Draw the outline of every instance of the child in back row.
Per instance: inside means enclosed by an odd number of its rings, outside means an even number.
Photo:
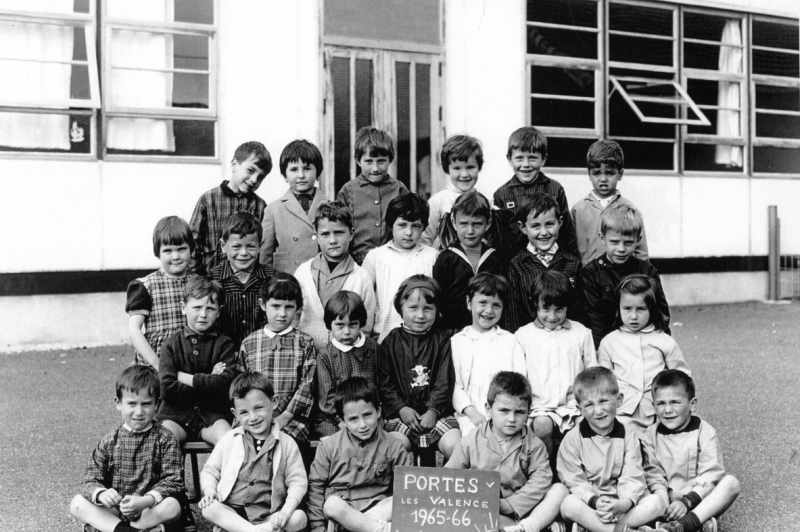
[[[407,193],[393,199],[388,205],[385,218],[386,226],[392,237],[389,242],[369,252],[364,260],[363,266],[371,278],[375,290],[376,304],[374,327],[374,334],[378,335],[378,341],[382,342],[391,330],[403,323],[397,306],[392,303],[401,283],[411,276],[417,274],[430,276],[438,254],[433,248],[418,243],[428,221],[429,208],[426,201],[414,193]]]
[[[574,288],[579,281],[581,267],[579,259],[557,243],[559,236],[563,230],[563,213],[554,199],[547,194],[537,193],[524,201],[517,211],[517,222],[520,231],[528,240],[527,247],[518,253],[512,260],[508,269],[508,282],[513,288],[505,321],[506,328],[513,333],[530,321],[530,317],[535,313],[529,305],[528,295],[533,282],[542,271],[557,271],[565,274]],[[570,318],[575,319],[579,312],[574,308],[570,314]]]
[[[314,223],[316,212],[320,205],[327,200],[323,192],[315,186],[323,170],[323,164],[321,152],[315,145],[305,140],[296,140],[289,143],[281,153],[279,164],[281,172],[290,189],[279,199],[270,204],[265,211],[263,221],[263,239],[260,252],[260,263],[268,269],[293,274],[299,265],[315,256],[318,251]]]
[[[421,242],[438,250],[448,249],[446,245],[440,246],[439,228],[442,217],[452,212],[451,209],[456,200],[463,194],[474,190],[483,164],[483,156],[482,147],[478,139],[465,135],[456,135],[446,140],[441,151],[441,165],[444,172],[450,178],[446,189],[434,194],[429,200],[430,213],[427,227],[421,238]]]
[[[450,341],[455,378],[452,403],[462,436],[466,436],[487,419],[486,398],[494,375],[501,371],[513,371],[526,375],[525,354],[514,336],[497,325],[501,318],[505,302],[508,297],[509,287],[505,278],[489,273],[479,273],[468,281],[466,293],[467,308],[472,318],[472,325],[454,334]]]
[[[235,151],[231,164],[231,178],[220,185],[206,192],[199,198],[189,223],[196,247],[194,252],[195,262],[194,267],[197,274],[208,275],[214,267],[224,261],[225,255],[220,246],[220,240],[222,236],[222,227],[228,217],[237,212],[247,212],[253,215],[260,224],[268,204],[255,193],[272,168],[273,164],[269,151],[259,142],[251,141],[240,145]]]
[[[260,221],[247,212],[237,212],[229,217],[223,225],[220,243],[227,259],[210,270],[210,277],[220,283],[223,289],[218,325],[218,331],[233,340],[234,351],[238,352],[242,342],[247,336],[265,324],[265,314],[258,303],[259,293],[262,285],[271,275],[273,271],[267,271],[258,261],[260,245],[263,233]]]
[[[308,507],[310,532],[321,532],[325,530],[325,518],[338,524],[343,529],[354,532],[389,532],[392,518],[392,505],[393,473],[396,466],[412,466],[413,458],[398,440],[390,436],[381,426],[381,405],[374,380],[355,376],[345,380],[337,387],[334,401],[337,414],[343,421],[344,429],[320,444],[309,475]]]
[[[361,326],[366,334],[372,333],[375,311],[375,296],[371,278],[365,270],[355,263],[349,252],[353,229],[352,216],[340,203],[326,202],[319,207],[316,213],[314,222],[317,240],[321,251],[312,259],[301,264],[295,273],[303,292],[303,310],[298,327],[314,339],[315,346],[319,349],[328,344],[329,336],[323,318],[324,308],[328,300],[339,291],[346,290],[357,293],[361,298],[367,310],[367,321]]]
[[[463,437],[445,467],[456,469],[474,469],[499,471],[501,476],[500,485],[501,492],[499,530],[517,525],[525,532],[537,532],[547,529],[553,532],[565,532],[564,523],[555,521],[558,516],[561,503],[568,494],[566,487],[559,483],[552,484],[552,474],[548,461],[548,454],[542,442],[527,428],[526,424],[531,405],[532,395],[530,384],[524,375],[511,371],[500,371],[492,378],[486,399],[486,407],[489,418],[475,430]]]
[[[186,222],[177,216],[170,216],[160,219],[153,232],[153,247],[154,253],[161,263],[161,268],[157,271],[131,282],[127,289],[126,311],[129,315],[128,334],[136,353],[134,361],[137,364],[147,364],[158,369],[160,349],[166,339],[182,329],[186,321],[181,311],[183,302],[183,291],[188,281],[196,275],[191,272],[191,256],[195,245],[191,230]]]
[[[384,131],[371,127],[363,127],[356,133],[354,147],[354,157],[361,173],[354,179],[346,183],[338,193],[336,201],[342,204],[350,211],[355,228],[351,252],[357,264],[362,265],[368,252],[388,242],[391,226],[387,221],[389,203],[399,196],[409,193],[406,186],[389,175],[388,171],[395,154],[393,141],[390,135]]]
[[[441,220],[440,240],[443,251],[439,254],[433,267],[433,278],[437,280],[442,288],[444,296],[442,311],[443,316],[441,327],[445,329],[460,330],[472,323],[471,314],[465,303],[468,281],[481,271],[500,275],[504,272],[505,266],[499,253],[485,241],[494,243],[497,224],[493,222],[492,211],[488,200],[476,190],[462,194],[457,198],[450,212]]]
[[[324,321],[331,334],[330,343],[321,348],[318,354],[316,379],[317,387],[318,412],[315,418],[315,432],[322,439],[332,435],[342,428],[342,419],[335,408],[335,395],[337,386],[350,377],[363,377],[371,382],[377,382],[377,342],[362,331],[368,319],[368,312],[360,296],[353,292],[343,290],[333,295],[325,304]]]
[[[610,140],[599,140],[591,145],[587,153],[587,164],[589,176],[593,189],[588,196],[573,206],[571,216],[575,229],[578,253],[584,266],[607,251],[601,237],[601,213],[612,204],[626,204],[636,208],[627,198],[622,197],[617,188],[618,182],[622,180],[624,169],[624,154],[618,143]],[[644,225],[641,232],[641,238],[635,247],[634,256],[641,260],[648,260],[648,253]]]
[[[624,398],[619,408],[620,420],[631,430],[641,435],[656,422],[651,390],[654,377],[663,369],[679,369],[689,375],[690,371],[679,346],[671,336],[663,332],[665,321],[657,305],[655,281],[645,275],[635,274],[623,279],[616,293],[618,313],[614,330],[602,340],[598,352],[598,364],[613,371],[617,379]]]
[[[583,296],[583,310],[586,316],[587,324],[592,330],[595,346],[599,347],[601,340],[614,329],[614,324],[618,311],[616,291],[622,279],[631,274],[644,274],[653,279],[655,286],[655,295],[657,307],[664,318],[663,331],[669,335],[669,308],[656,268],[649,262],[635,258],[634,253],[637,245],[640,240],[643,227],[643,220],[638,210],[625,203],[617,203],[605,209],[601,215],[600,238],[606,249],[605,254],[591,261],[581,272],[581,284]]]

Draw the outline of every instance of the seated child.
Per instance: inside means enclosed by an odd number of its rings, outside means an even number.
[[[557,237],[559,247],[573,255],[577,253],[572,223],[569,217],[569,208],[565,191],[559,182],[547,177],[541,170],[545,163],[548,155],[547,138],[542,132],[533,127],[528,126],[517,129],[510,136],[508,141],[507,160],[514,173],[512,178],[495,191],[493,198],[494,207],[500,209],[505,222],[501,230],[503,235],[503,247],[508,249],[507,257],[512,258],[523,249],[529,242],[518,229],[516,210],[536,193],[545,193],[552,197],[557,204],[560,215],[565,217],[561,231]]]
[[[594,367],[582,371],[576,378],[572,388],[584,419],[566,434],[558,452],[557,465],[560,479],[571,491],[561,505],[561,515],[591,532],[612,532],[644,525],[663,515],[667,505],[658,494],[648,494],[639,438],[616,419],[616,411],[622,399],[614,374],[606,368]],[[650,529],[643,527],[642,532]]]
[[[153,247],[155,256],[161,260],[161,268],[157,271],[131,282],[127,289],[127,300],[125,310],[129,315],[128,334],[136,352],[134,364],[148,364],[158,369],[160,349],[165,340],[172,335],[182,330],[186,322],[185,318],[181,311],[183,302],[183,290],[186,284],[194,275],[190,270],[191,256],[194,246],[191,230],[186,222],[177,216],[170,216],[161,219],[156,225],[153,235]]]
[[[427,227],[421,238],[421,242],[438,250],[447,249],[447,245],[440,247],[439,232],[440,221],[446,214],[451,213],[451,209],[456,200],[463,194],[474,190],[483,164],[483,155],[481,143],[478,139],[467,135],[454,135],[445,141],[440,156],[442,169],[449,178],[449,182],[446,189],[436,193],[428,200],[430,211]]]
[[[593,189],[585,198],[573,206],[571,216],[575,229],[578,253],[584,266],[596,258],[606,254],[605,245],[601,239],[601,213],[612,204],[626,204],[634,208],[636,207],[617,190],[617,183],[622,180],[624,169],[624,154],[618,143],[611,140],[599,140],[591,145],[587,153],[587,164],[589,176]],[[648,260],[648,252],[644,227],[642,227],[641,238],[635,247],[634,254],[637,259]]]
[[[664,319],[663,332],[669,334],[669,308],[656,268],[648,262],[634,257],[636,246],[640,239],[643,226],[643,220],[638,210],[625,203],[619,203],[608,207],[601,214],[601,232],[600,239],[606,249],[605,254],[591,261],[581,272],[582,304],[588,325],[592,330],[595,346],[599,347],[601,340],[615,328],[614,323],[619,309],[616,298],[616,290],[623,278],[633,273],[644,274],[654,279],[657,306]]]
[[[500,528],[519,526],[524,532],[536,532],[547,529],[553,532],[565,531],[563,523],[553,523],[558,518],[560,505],[569,492],[563,484],[558,483],[552,484],[552,474],[548,461],[548,455],[543,443],[525,426],[533,397],[527,378],[522,374],[510,371],[500,371],[491,380],[486,401],[489,419],[470,434],[463,437],[445,467],[456,469],[496,470],[500,472]]]
[[[357,264],[362,264],[368,252],[388,242],[391,225],[386,223],[386,215],[389,203],[397,197],[408,193],[406,186],[388,174],[389,167],[395,155],[393,140],[387,132],[366,125],[356,132],[354,146],[354,157],[361,173],[342,187],[336,198],[337,203],[343,204],[350,212],[354,223],[354,230],[351,253]]]
[[[678,345],[672,337],[663,332],[665,321],[657,305],[655,281],[645,275],[635,274],[624,278],[617,291],[617,297],[619,313],[615,325],[617,329],[608,334],[601,342],[597,357],[599,365],[614,371],[624,398],[619,408],[619,419],[630,429],[642,436],[645,429],[656,422],[652,396],[652,385],[655,375],[665,369],[678,369],[690,375],[690,370]]]
[[[230,399],[234,406],[232,410],[239,424],[222,438],[209,457],[200,475],[203,496],[198,505],[205,519],[228,532],[274,531],[297,532],[304,529],[307,521],[305,513],[297,508],[306,493],[308,483],[300,452],[293,439],[282,433],[278,425],[273,423],[274,391],[270,380],[262,373],[248,371],[237,376],[230,387]]]
[[[236,372],[255,371],[263,373],[276,388],[273,402],[276,426],[294,438],[301,447],[307,446],[309,439],[308,423],[313,403],[313,382],[316,366],[317,352],[312,338],[292,325],[297,311],[302,308],[303,299],[300,285],[292,275],[277,271],[274,276],[262,285],[259,303],[266,314],[267,324],[249,336],[243,341],[237,360]]]
[[[270,153],[260,142],[251,141],[241,145],[236,149],[231,164],[231,178],[220,185],[206,192],[199,198],[189,223],[196,247],[194,256],[196,274],[209,274],[214,267],[224,261],[225,254],[219,245],[222,235],[224,222],[234,213],[245,212],[252,214],[260,224],[268,204],[254,193],[272,169],[273,164]]]
[[[202,440],[214,445],[230,429],[228,391],[234,376],[235,354],[231,339],[214,331],[222,297],[222,287],[216,282],[198,276],[189,281],[184,290],[183,312],[187,320],[184,330],[170,337],[163,346],[159,367],[162,400],[157,419],[176,436],[181,445],[187,440]]]
[[[666,485],[662,493],[670,501],[665,517],[668,522],[656,527],[669,532],[717,531],[716,516],[723,514],[735,500],[741,491],[740,482],[733,476],[725,473],[720,449],[715,430],[710,424],[693,414],[697,406],[694,383],[691,377],[679,370],[664,370],[654,377],[653,393],[658,423],[648,428],[643,439],[643,448],[646,470],[655,469]]]
[[[524,352],[514,336],[497,325],[501,318],[504,304],[508,297],[508,283],[502,276],[480,272],[469,281],[466,292],[467,306],[472,316],[472,325],[456,333],[451,339],[452,357],[455,375],[455,380],[452,403],[462,436],[466,436],[485,421],[487,416],[486,398],[492,378],[500,371],[515,371],[524,375],[527,371]]]
[[[568,308],[574,303],[574,290],[567,277],[558,272],[544,271],[532,284],[530,294],[531,307],[535,308],[534,321],[519,329],[514,335],[523,348],[527,365],[526,372],[530,379],[533,392],[531,417],[533,431],[544,443],[549,455],[553,456],[553,440],[560,441],[562,435],[572,428],[580,414],[572,389],[573,380],[582,370],[598,365],[590,331],[580,323],[567,319]]]
[[[267,268],[279,272],[293,273],[299,265],[315,256],[318,251],[314,222],[316,212],[320,205],[327,200],[324,193],[315,186],[317,181],[323,170],[322,154],[315,145],[305,140],[296,140],[289,143],[281,153],[279,165],[281,172],[290,189],[279,199],[270,204],[265,211],[263,219],[263,239],[260,252],[260,263]]]
[[[310,532],[324,532],[326,518],[336,523],[346,530],[354,532],[389,532],[392,513],[393,472],[395,467],[413,465],[412,455],[406,451],[398,440],[389,436],[381,426],[381,409],[377,388],[373,380],[362,377],[353,377],[343,381],[337,388],[335,398],[336,412],[343,421],[345,429],[324,441],[319,446],[309,474],[308,507]]]
[[[99,441],[87,464],[80,493],[71,501],[70,514],[83,525],[88,525],[101,532],[134,532],[146,529],[155,529],[166,523],[176,521],[181,515],[181,506],[177,498],[183,495],[184,486],[182,476],[183,461],[179,444],[171,432],[154,421],[160,397],[158,375],[150,366],[132,366],[125,369],[116,382],[116,406],[122,417],[123,425]]]
[[[385,219],[387,230],[391,231],[392,239],[387,243],[370,251],[364,260],[363,266],[372,279],[376,296],[376,315],[373,333],[378,335],[378,341],[382,342],[392,329],[404,322],[392,302],[401,283],[412,275],[419,274],[430,276],[438,254],[433,248],[418,243],[428,219],[428,204],[414,192],[397,197],[390,202],[386,211]]]
[[[500,253],[493,247],[495,240],[495,230],[498,224],[493,222],[493,213],[489,201],[477,191],[463,193],[457,198],[449,214],[441,220],[439,240],[444,251],[439,254],[433,267],[433,278],[437,280],[442,288],[444,297],[442,308],[442,322],[440,327],[444,329],[460,330],[472,324],[472,316],[465,304],[468,281],[481,271],[500,275],[504,273],[506,265]]]
[[[530,321],[530,317],[536,313],[530,308],[528,298],[531,286],[540,273],[547,270],[560,272],[567,276],[574,288],[580,277],[580,260],[557,243],[562,227],[563,214],[555,200],[547,194],[537,193],[517,208],[517,217],[519,229],[528,240],[527,247],[521,251],[512,259],[508,269],[508,280],[511,287],[511,296],[506,315],[506,328],[513,333]],[[573,320],[578,313],[576,308],[569,313]]]
[[[353,229],[352,216],[342,205],[332,202],[326,202],[319,207],[316,213],[314,223],[317,239],[321,252],[312,259],[301,264],[296,271],[295,275],[303,291],[303,310],[298,327],[314,339],[315,346],[319,349],[328,344],[329,337],[323,318],[324,308],[328,300],[339,291],[346,290],[357,293],[361,298],[367,310],[367,322],[362,325],[364,333],[371,334],[373,327],[375,308],[375,296],[372,280],[366,271],[356,264],[349,252]]]
[[[314,421],[316,434],[322,439],[338,432],[343,426],[342,418],[337,412],[335,406],[335,391],[342,382],[351,377],[362,377],[372,382],[377,382],[377,342],[366,335],[361,329],[367,321],[368,313],[360,296],[351,291],[340,291],[332,296],[325,305],[324,321],[331,334],[331,342],[320,349],[317,359],[316,395],[318,403],[318,410]]]
[[[238,351],[242,341],[251,333],[265,324],[265,314],[257,302],[261,286],[272,273],[267,271],[258,263],[259,251],[262,234],[261,222],[247,212],[237,212],[229,217],[222,226],[221,247],[227,258],[211,270],[210,277],[222,285],[224,295],[221,306],[218,324],[218,331],[233,340],[234,350]]]
[[[405,280],[400,286],[394,300],[395,310],[404,317],[402,326],[392,330],[379,347],[378,363],[379,367],[379,387],[387,421],[384,428],[403,442],[408,450],[412,442],[414,447],[431,448],[436,445],[445,458],[449,458],[461,437],[453,412],[452,402],[455,377],[454,377],[449,334],[436,328],[436,323],[441,296],[438,282],[424,275],[414,275]]]

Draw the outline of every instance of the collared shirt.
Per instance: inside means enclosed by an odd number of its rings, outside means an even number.
[[[225,260],[225,255],[219,244],[222,234],[222,225],[228,217],[237,212],[247,212],[253,215],[261,223],[267,203],[253,192],[247,193],[238,193],[231,190],[228,185],[229,181],[223,181],[221,185],[206,192],[199,198],[189,223],[195,242],[195,273],[206,274],[211,271],[213,267]]]
[[[355,231],[351,244],[351,253],[358,264],[361,265],[369,251],[382,245],[389,241],[391,237],[385,226],[384,218],[389,202],[398,196],[408,193],[406,186],[387,174],[379,183],[371,183],[363,174],[345,184],[336,197],[336,201],[342,204],[350,211],[353,218]]]
[[[545,267],[548,268],[554,257],[558,249],[558,244],[554,243],[552,247],[548,251],[543,251],[536,248],[529,242],[526,247],[526,249],[542,262]]]
[[[239,280],[227,259],[211,270],[210,276],[221,284],[224,290],[224,297],[217,324],[218,331],[231,338],[237,351],[246,337],[266,323],[266,314],[259,304],[260,290],[263,284],[271,277],[272,273],[256,262],[247,280],[244,284]]]
[[[602,201],[592,192],[573,206],[571,217],[575,230],[578,253],[584,266],[596,258],[603,256],[606,252],[606,247],[598,236],[601,229],[601,213],[611,204],[626,204],[636,209],[635,205],[617,191],[615,195]],[[640,240],[635,249],[634,256],[641,260],[648,261],[648,249],[645,229],[643,225]]]
[[[311,268],[311,274],[323,308],[331,297],[342,289],[347,278],[354,270],[355,262],[349,254],[340,262],[335,264],[333,271],[330,271],[328,262],[321,253],[312,259]]]

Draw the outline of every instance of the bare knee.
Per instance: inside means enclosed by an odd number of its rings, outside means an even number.
[[[181,515],[181,507],[179,502],[173,497],[168,497],[159,504],[161,516],[169,522],[179,519]]]
[[[397,440],[401,442],[406,452],[411,452],[411,443],[408,437],[398,432],[390,432],[389,435]]]
[[[554,483],[548,491],[548,495],[557,497],[563,500],[569,495],[569,491],[567,487],[563,484],[559,483]]]
[[[305,529],[307,524],[307,517],[305,513],[301,510],[295,510],[286,524],[283,529],[286,532],[298,532]]]
[[[71,516],[77,519],[80,519],[80,516],[83,515],[84,510],[87,504],[92,504],[81,495],[76,495],[72,500],[70,504],[70,512]]]
[[[323,515],[330,519],[337,520],[341,517],[344,507],[348,504],[337,496],[333,495],[327,499],[323,505]]]
[[[554,425],[552,420],[546,416],[540,416],[533,419],[532,427],[536,436],[540,438],[545,437],[550,438],[552,435]]]
[[[574,495],[570,494],[563,499],[560,509],[562,517],[572,520],[578,515],[581,508],[584,504],[579,498]]]
[[[726,475],[721,481],[719,485],[725,487],[727,492],[734,497],[737,497],[741,492],[741,485],[739,480],[735,476],[731,475]]]

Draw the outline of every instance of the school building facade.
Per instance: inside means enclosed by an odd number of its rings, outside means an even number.
[[[175,214],[188,219],[200,194],[228,177],[234,148],[246,140],[259,140],[268,147],[276,164],[258,192],[270,203],[287,190],[276,162],[285,143],[303,137],[321,146],[326,162],[319,187],[330,197],[356,173],[351,150],[356,129],[369,123],[390,131],[398,144],[392,174],[426,196],[445,187],[447,179],[436,159],[445,136],[465,132],[482,140],[486,161],[477,187],[488,196],[512,175],[505,159],[507,136],[523,124],[539,126],[550,138],[546,174],[564,184],[571,206],[591,190],[585,167],[586,148],[599,137],[618,140],[626,152],[626,171],[619,189],[643,211],[651,253],[672,305],[762,300],[767,295],[767,205],[777,205],[784,227],[800,227],[800,128],[800,3],[787,0],[177,0],[0,0],[0,173],[5,181],[0,200],[0,351],[37,346],[102,344],[126,341],[125,289],[129,281],[159,267],[150,243],[153,227],[160,217]],[[800,239],[782,242],[785,252],[800,254]]]

